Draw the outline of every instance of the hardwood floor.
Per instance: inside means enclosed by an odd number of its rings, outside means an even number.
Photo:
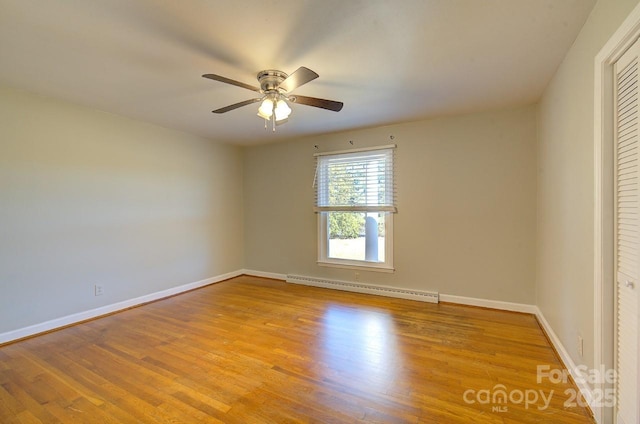
[[[278,281],[245,276],[65,329],[0,347],[0,423],[227,423],[593,423],[585,408],[564,406],[574,388],[570,382],[554,384],[545,377],[537,384],[537,365],[560,369],[560,363],[533,316],[450,304],[432,304],[292,285]],[[508,396],[501,404],[500,390]]]

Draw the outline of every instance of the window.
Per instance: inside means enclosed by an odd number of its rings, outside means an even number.
[[[396,211],[393,171],[395,145],[370,149],[316,154],[316,205],[315,209],[318,214],[318,261],[319,265],[357,267],[389,271],[393,271],[393,215]]]

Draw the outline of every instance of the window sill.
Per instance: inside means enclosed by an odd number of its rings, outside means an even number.
[[[395,268],[384,265],[376,264],[366,265],[358,263],[339,262],[317,261],[318,266],[348,269],[366,271],[380,272],[385,273],[395,273]]]

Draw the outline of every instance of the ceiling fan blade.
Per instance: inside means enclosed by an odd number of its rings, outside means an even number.
[[[278,87],[286,92],[289,92],[319,77],[319,75],[313,71],[305,67],[300,67],[293,73],[286,78]]]
[[[233,85],[253,91],[260,92],[260,88],[256,87],[234,80],[221,76],[214,74],[204,74],[203,77],[206,78]]]
[[[290,97],[290,100],[296,103],[316,107],[325,109],[337,112],[342,109],[344,104],[341,102],[311,97],[295,95]]]
[[[212,111],[214,113],[221,114],[253,103],[259,102],[262,98],[255,98],[253,99],[252,99],[237,103]]]

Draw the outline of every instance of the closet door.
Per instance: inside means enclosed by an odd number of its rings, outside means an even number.
[[[615,156],[616,160],[615,169],[615,186],[616,282],[617,333],[616,338],[616,365],[618,378],[616,390],[617,400],[616,424],[640,424],[639,375],[639,316],[638,312],[640,284],[640,241],[639,164],[640,145],[639,134],[639,78],[638,59],[640,55],[640,43],[636,42],[615,64]]]

